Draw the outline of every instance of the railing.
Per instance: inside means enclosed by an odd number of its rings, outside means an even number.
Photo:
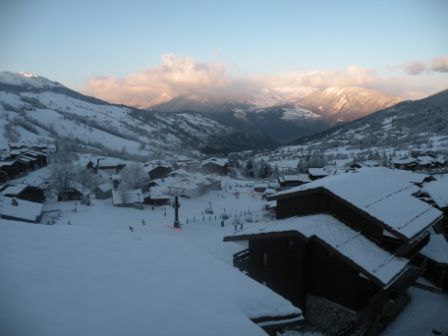
[[[243,250],[234,254],[233,257],[233,262],[234,266],[238,268],[242,271],[246,271],[246,267],[249,260],[249,254],[250,256],[249,249],[244,249],[246,250]]]

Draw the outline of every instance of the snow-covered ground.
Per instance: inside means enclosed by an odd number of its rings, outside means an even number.
[[[411,297],[411,301],[397,318],[384,332],[384,336],[394,336],[405,335],[414,336],[434,335],[433,330],[441,331],[441,335],[448,335],[448,295],[444,294],[438,294],[434,293],[414,287],[411,287],[408,291]]]
[[[180,215],[181,229],[173,229],[174,211],[170,206],[146,206],[142,209],[113,207],[111,199],[92,201],[92,205],[87,206],[74,201],[66,202],[46,201],[45,211],[59,215],[54,225],[46,225],[48,215],[40,225],[0,220],[0,301],[2,305],[0,320],[0,335],[78,335],[82,334],[111,335],[265,335],[263,331],[248,319],[267,314],[286,314],[294,311],[294,307],[287,301],[232,267],[232,254],[246,248],[245,242],[223,242],[223,237],[234,233],[234,221],[237,217],[246,229],[259,226],[258,221],[266,220],[263,209],[266,203],[253,189],[254,182],[222,177],[222,190],[209,192],[202,196],[189,199],[180,197]],[[431,335],[432,328],[448,333],[448,321],[445,317],[448,306],[447,296],[411,288],[412,302],[387,330],[385,335]],[[34,172],[15,182],[24,182],[44,179],[49,172],[46,168]],[[320,335],[315,332],[288,331],[285,335]],[[222,228],[220,216],[224,213],[231,216]],[[211,206],[213,215],[204,211]]]
[[[274,315],[287,315],[301,311],[264,286],[252,280],[231,266],[233,253],[245,249],[244,245],[222,242],[223,236],[233,232],[232,219],[236,217],[257,219],[261,218],[264,201],[251,192],[251,187],[227,178],[223,182],[224,189],[193,199],[181,199],[180,220],[183,225],[181,229],[173,229],[174,211],[168,206],[156,207],[146,206],[142,209],[112,207],[111,200],[93,200],[91,207],[75,202],[46,202],[45,211],[59,210],[60,216],[55,225],[35,225],[0,219],[0,263],[1,267],[0,294],[3,309],[0,315],[1,335],[196,335],[266,335],[249,318]],[[224,213],[232,216],[222,228],[219,215]],[[204,215],[210,201],[214,211],[214,215]],[[241,192],[238,201],[234,194],[237,190]]]

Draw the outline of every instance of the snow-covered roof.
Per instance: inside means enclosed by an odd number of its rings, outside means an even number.
[[[393,281],[397,275],[401,273],[406,267],[409,261],[405,258],[397,257],[381,248],[366,238],[359,232],[355,231],[332,216],[324,214],[319,214],[300,217],[291,217],[286,219],[271,221],[253,228],[247,229],[231,236],[225,237],[229,240],[238,240],[232,238],[239,237],[244,238],[255,235],[261,235],[276,232],[297,232],[308,238],[316,237],[360,267],[363,271],[383,284],[386,285]]]
[[[118,190],[112,190],[113,202],[114,205],[130,204],[141,203],[143,202],[143,194],[141,190],[139,189],[135,189],[131,190],[122,191]]]
[[[293,314],[301,314],[300,310],[279,295],[230,266],[206,253],[176,234],[167,236],[154,233],[111,230],[90,230],[83,226],[53,225],[27,225],[0,219],[0,262],[2,266],[2,278],[0,285],[3,303],[13,303],[2,311],[2,321],[13,326],[17,336],[29,334],[30,329],[34,336],[49,336],[106,335],[111,336],[134,335],[163,335],[226,336],[230,335],[261,336],[267,334],[249,319],[264,317],[280,318]],[[24,312],[32,317],[23,319]]]
[[[27,185],[23,184],[18,184],[16,185],[11,185],[6,187],[1,193],[3,195],[15,196],[19,194],[25,189],[28,187]]]
[[[98,164],[98,168],[101,168],[121,166],[126,165],[126,162],[120,159],[116,158],[99,158]]]
[[[228,164],[228,159],[226,158],[219,158],[214,157],[206,159],[201,162],[201,165],[205,165],[210,163],[223,167]]]
[[[103,183],[97,186],[98,189],[102,192],[107,192],[111,190],[112,190],[113,186],[111,182],[107,182]]]
[[[0,161],[0,167],[6,166],[10,166],[14,164],[16,162],[13,160],[9,160],[11,161]]]
[[[192,181],[188,179],[183,179],[183,180],[172,182],[169,187],[176,190],[189,190],[198,189],[199,187],[199,185]]]
[[[424,184],[422,191],[428,194],[431,198],[440,208],[444,208],[448,207],[448,177],[440,179]]]
[[[439,263],[443,263],[448,265],[448,242],[442,234],[431,234],[429,243],[420,251],[423,255]]]
[[[295,175],[289,175],[279,176],[278,179],[280,183],[297,182],[307,183],[311,181],[308,174],[297,174]]]
[[[150,191],[144,194],[144,197],[150,197],[150,199],[154,200],[158,199],[159,200],[164,200],[171,199],[171,196],[167,195],[168,192],[169,191],[161,187],[155,186],[154,186],[150,188]]]
[[[69,187],[73,189],[78,191],[80,193],[85,196],[89,195],[91,191],[80,183],[76,181],[70,181],[69,183]]]
[[[390,169],[382,167],[364,168],[357,171],[334,175],[277,193],[271,197],[277,199],[304,191],[323,188],[343,199],[359,209],[382,222],[387,227],[409,239],[413,237],[441,218],[442,214],[439,210],[413,196],[420,190],[414,183],[422,183],[428,175],[414,173],[409,171]]]
[[[314,176],[327,176],[330,174],[323,168],[309,168],[308,171],[309,175]]]
[[[11,197],[3,197],[3,200],[1,200],[0,212],[2,216],[6,216],[24,220],[31,221],[36,221],[41,216],[43,208],[43,204],[28,201]]]
[[[392,163],[395,164],[406,164],[415,163],[416,159],[411,157],[407,157],[405,158],[398,158],[393,160]]]

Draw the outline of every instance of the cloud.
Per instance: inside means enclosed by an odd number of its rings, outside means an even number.
[[[179,96],[222,96],[232,90],[234,80],[229,77],[224,66],[220,64],[211,64],[198,62],[189,57],[178,57],[173,54],[167,54],[162,57],[162,62],[160,65],[146,69],[138,73],[131,74],[123,78],[107,77],[101,77],[90,79],[87,83],[84,91],[89,94],[93,95],[112,102],[128,104],[141,107],[145,107],[163,102]]]
[[[431,69],[436,72],[448,72],[448,56],[443,56],[445,57],[434,58],[432,61]]]
[[[427,71],[427,67],[424,63],[420,62],[414,62],[404,66],[404,68],[405,72],[411,75],[419,75]]]
[[[144,108],[167,101],[176,97],[187,97],[192,99],[208,101],[212,100],[217,101],[231,100],[268,105],[302,97],[319,89],[324,89],[330,87],[342,87],[357,86],[381,91],[387,94],[409,98],[420,98],[429,94],[448,87],[448,78],[439,78],[436,82],[429,78],[430,72],[448,72],[448,57],[444,57],[433,59],[432,63],[414,62],[398,68],[413,76],[406,75],[392,76],[379,75],[377,70],[356,66],[351,66],[346,69],[335,70],[321,69],[310,71],[293,71],[266,76],[235,77],[229,74],[224,64],[199,62],[190,57],[180,57],[173,54],[163,55],[161,64],[121,78],[111,77],[99,77],[88,80],[83,92],[111,102],[120,103]],[[414,76],[425,73],[429,76]]]
[[[442,72],[440,73],[448,72],[448,56],[444,56],[442,57],[434,58],[430,60],[422,61],[418,61],[406,64],[402,66],[405,72],[411,75],[420,75],[425,73],[436,72]]]

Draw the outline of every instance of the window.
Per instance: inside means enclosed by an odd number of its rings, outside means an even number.
[[[264,266],[268,266],[268,254],[267,252],[263,252],[263,264]]]

